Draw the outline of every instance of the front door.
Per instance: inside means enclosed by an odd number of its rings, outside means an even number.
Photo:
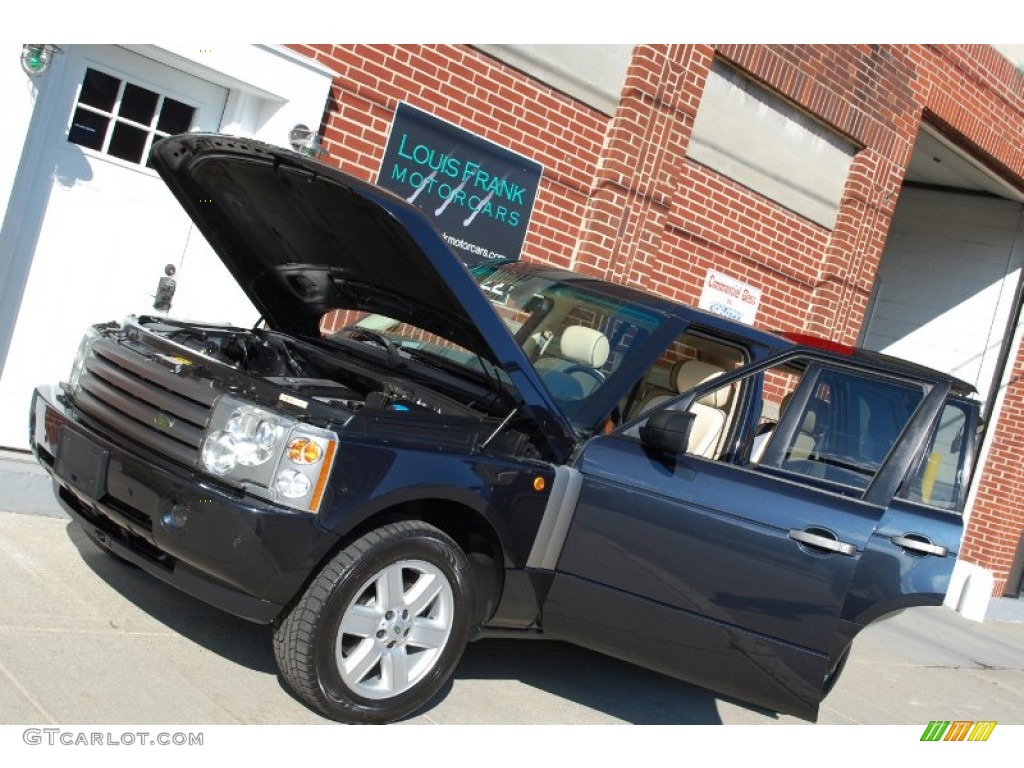
[[[183,258],[203,240],[147,161],[150,144],[165,135],[194,130],[218,130],[226,101],[226,89],[116,46],[67,46],[60,72],[54,72],[55,117],[33,141],[41,143],[39,172],[33,188],[21,191],[31,198],[19,234],[14,258],[31,261],[13,333],[0,377],[0,446],[27,447],[26,414],[33,386],[66,378],[81,334],[89,324],[153,311],[160,277],[182,278]]]

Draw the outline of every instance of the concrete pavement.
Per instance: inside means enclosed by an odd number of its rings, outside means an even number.
[[[0,455],[0,629],[0,724],[297,724],[326,722],[290,696],[277,681],[269,629],[229,617],[104,554],[60,512],[40,471],[25,454]],[[994,612],[1001,620],[972,623],[946,608],[913,609],[871,627],[857,639],[843,678],[822,706],[820,724],[926,724],[933,719],[994,720],[1002,724],[1024,724],[1024,602],[998,600]],[[798,724],[804,722],[719,698],[706,691],[584,650],[549,642],[491,641],[470,645],[452,681],[432,705],[409,722],[419,724],[601,724],[618,723],[709,724]]]

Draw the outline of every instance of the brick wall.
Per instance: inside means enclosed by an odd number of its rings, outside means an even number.
[[[376,180],[393,114],[401,100],[543,164],[544,171],[523,250],[527,257],[565,267],[570,267],[604,141],[608,118],[466,46],[291,45],[294,50],[321,62],[337,71],[324,119],[323,138],[331,163],[363,179]]]
[[[295,50],[322,62],[337,71],[324,121],[323,137],[332,163],[364,179],[375,179],[394,111],[400,99],[542,163],[544,172],[522,256],[623,282],[696,304],[707,269],[712,267],[763,289],[758,325],[772,329],[803,330],[849,344],[857,340],[919,123],[925,119],[1009,179],[1024,175],[1024,91],[1021,74],[991,48],[980,46],[653,45],[636,47],[615,116],[607,117],[466,46],[294,45]],[[853,159],[834,229],[819,226],[687,158],[686,149],[708,71],[715,56],[723,57],[862,147]],[[1024,521],[1024,437],[1024,358],[1019,355],[965,542],[964,557],[994,570],[1001,592]]]

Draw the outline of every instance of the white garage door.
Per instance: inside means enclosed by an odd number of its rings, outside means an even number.
[[[876,281],[876,295],[863,339],[863,346],[940,369],[975,384],[983,398],[990,392],[1011,309],[1024,251],[1024,208],[1018,203],[998,198],[905,187],[901,194]]]
[[[29,254],[31,265],[0,382],[0,446],[27,447],[26,416],[32,387],[66,378],[79,339],[87,324],[153,311],[153,294],[168,265],[180,272],[185,255],[197,249],[193,241],[202,239],[154,171],[147,167],[148,147],[161,136],[191,130],[218,130],[227,95],[225,89],[114,46],[70,46],[58,86],[59,111],[43,137],[39,178],[26,221],[42,222],[37,229],[29,224],[19,236],[19,252]]]

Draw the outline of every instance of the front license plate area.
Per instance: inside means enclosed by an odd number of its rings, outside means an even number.
[[[64,424],[60,433],[55,469],[56,475],[90,498],[98,500],[105,494],[106,475],[109,453],[79,433]]]

